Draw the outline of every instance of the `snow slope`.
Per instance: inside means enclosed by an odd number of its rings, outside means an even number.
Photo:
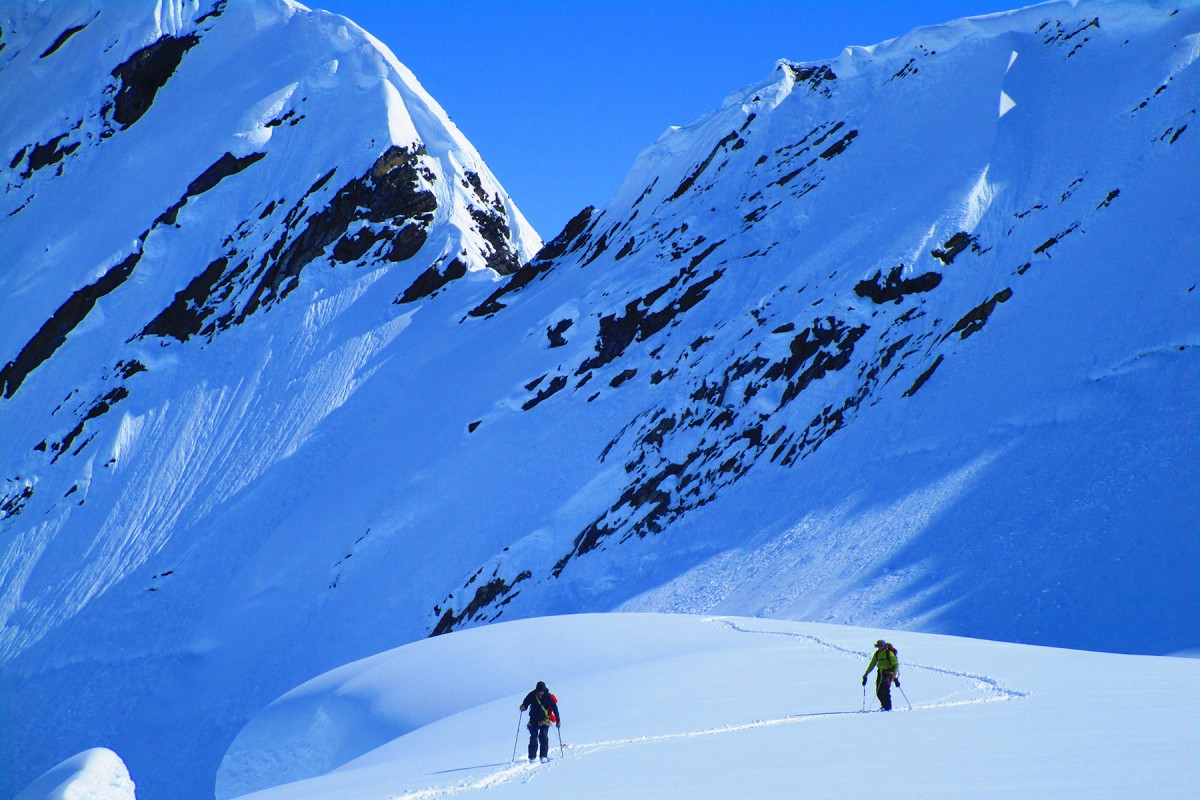
[[[886,785],[889,796],[927,798],[1194,797],[1200,782],[1194,755],[1200,742],[1200,696],[1193,690],[1200,662],[1188,659],[1100,654],[938,636],[742,618],[614,614],[547,618],[500,624],[405,646],[335,670],[300,686],[271,705],[240,734],[221,766],[217,796],[280,800],[467,797],[863,797]],[[560,700],[564,754],[552,733],[553,762],[531,768],[524,763],[525,735],[520,736],[516,763],[510,762],[520,699],[542,677]],[[859,679],[877,636],[886,635],[901,651],[901,694],[893,688],[896,712],[865,714]]]
[[[1119,652],[1163,654],[1200,647],[1199,565],[1198,253],[1196,85],[1200,7],[1195,3],[1060,2],[921,30],[823,63],[782,62],[774,75],[649,147],[608,207],[586,210],[530,262],[539,243],[468,144],[389,52],[345,20],[284,2],[103,4],[57,1],[0,8],[0,98],[21,112],[0,119],[1,239],[13,257],[0,272],[0,678],[6,690],[0,792],[14,791],[64,759],[98,745],[119,752],[145,797],[209,797],[223,753],[253,715],[290,688],[338,666],[438,633],[525,617],[612,609],[760,616]]]

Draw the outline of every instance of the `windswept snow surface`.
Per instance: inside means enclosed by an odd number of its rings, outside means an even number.
[[[335,670],[288,693],[257,717],[237,738],[218,774],[217,800],[241,796],[262,800],[420,800],[445,797],[534,798],[858,798],[885,793],[896,798],[1194,798],[1200,789],[1198,661],[1180,658],[1123,656],[838,626],[731,617],[613,614],[539,618],[470,630],[406,646]],[[550,764],[525,764],[526,731],[518,726],[518,704],[536,680],[545,679],[560,701],[563,751],[553,732]],[[901,652],[901,685],[892,714],[865,713],[860,678],[876,637],[890,639]],[[869,691],[865,706],[878,707]]]

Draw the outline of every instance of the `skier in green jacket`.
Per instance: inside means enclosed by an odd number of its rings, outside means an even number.
[[[862,678],[862,685],[866,685],[868,674],[878,666],[876,681],[876,693],[883,711],[892,711],[890,688],[893,682],[898,686],[900,685],[898,674],[899,665],[897,651],[892,645],[883,640],[878,640],[875,644],[876,649]]]

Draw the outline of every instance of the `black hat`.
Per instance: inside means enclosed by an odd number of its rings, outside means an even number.
[[[886,646],[887,643],[884,640],[880,639],[875,643],[875,647],[879,648],[880,647]]]
[[[546,690],[547,687],[544,681],[538,681],[535,688],[535,691],[539,691]]]

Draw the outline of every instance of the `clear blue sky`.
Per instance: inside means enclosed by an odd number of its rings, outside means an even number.
[[[571,216],[587,205],[603,206],[619,186],[639,152],[654,141],[667,126],[684,124],[720,106],[726,94],[771,76],[778,58],[805,61],[835,58],[846,45],[868,45],[898,36],[916,27],[1028,5],[1020,0],[790,0],[703,1],[657,0],[301,0],[308,5],[345,15],[386,43],[457,123],[542,237],[550,240]]]

